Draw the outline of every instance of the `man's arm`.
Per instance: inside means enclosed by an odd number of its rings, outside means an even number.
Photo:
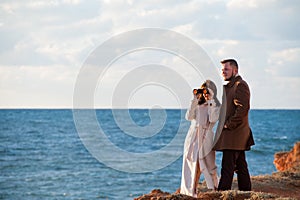
[[[239,82],[237,86],[236,87],[234,100],[235,110],[234,114],[225,122],[224,128],[233,129],[234,129],[242,123],[244,117],[247,115],[250,108],[250,93],[248,85],[244,82]]]

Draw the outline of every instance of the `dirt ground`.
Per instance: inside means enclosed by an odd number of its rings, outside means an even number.
[[[258,199],[283,199],[288,200],[293,199],[300,200],[300,173],[284,172],[277,172],[270,175],[265,175],[255,176],[251,177],[252,185],[252,192],[246,192],[238,191],[237,183],[236,179],[234,180],[232,190],[220,192],[208,191],[206,187],[205,183],[199,184],[197,190],[198,188],[198,198],[195,198],[180,194],[178,191],[172,194],[162,191],[158,189],[151,191],[150,193],[137,198],[135,200],[184,200],[207,199],[218,199],[229,200]]]

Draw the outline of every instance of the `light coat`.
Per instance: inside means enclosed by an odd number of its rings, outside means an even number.
[[[196,189],[198,181],[200,175],[197,163],[200,165],[200,173],[203,173],[208,187],[209,189],[213,189],[217,187],[218,182],[217,175],[217,168],[215,162],[215,151],[212,151],[213,143],[214,133],[212,129],[219,117],[220,106],[217,106],[214,100],[209,100],[207,104],[198,105],[198,101],[196,98],[192,101],[191,105],[186,114],[186,119],[191,121],[191,124],[185,140],[183,158],[182,173],[181,186],[180,193],[196,197]]]

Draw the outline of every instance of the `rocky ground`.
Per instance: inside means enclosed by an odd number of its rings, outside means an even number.
[[[252,185],[252,192],[246,192],[238,191],[237,182],[238,181],[234,180],[232,190],[228,191],[217,192],[211,191],[207,191],[205,183],[199,184],[198,187],[198,198],[195,198],[180,194],[178,191],[172,194],[156,189],[147,194],[137,198],[134,200],[184,200],[207,199],[225,199],[223,200],[232,199],[240,200],[245,199],[287,199],[300,199],[300,142],[297,142],[294,147],[290,152],[279,152],[274,155],[274,163],[276,167],[279,172],[274,173],[271,175],[267,175],[255,176],[251,177]]]

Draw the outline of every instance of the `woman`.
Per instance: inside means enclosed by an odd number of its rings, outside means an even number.
[[[215,151],[212,151],[213,140],[214,134],[212,130],[219,116],[220,107],[220,103],[217,98],[217,89],[215,85],[212,81],[208,80],[202,84],[201,89],[195,90],[193,91],[194,95],[194,99],[192,100],[191,105],[185,116],[187,120],[191,121],[191,124],[185,140],[183,157],[182,174],[180,193],[195,197],[197,197],[196,189],[201,173],[203,173],[208,189],[216,190],[218,186],[217,169],[215,162]]]

